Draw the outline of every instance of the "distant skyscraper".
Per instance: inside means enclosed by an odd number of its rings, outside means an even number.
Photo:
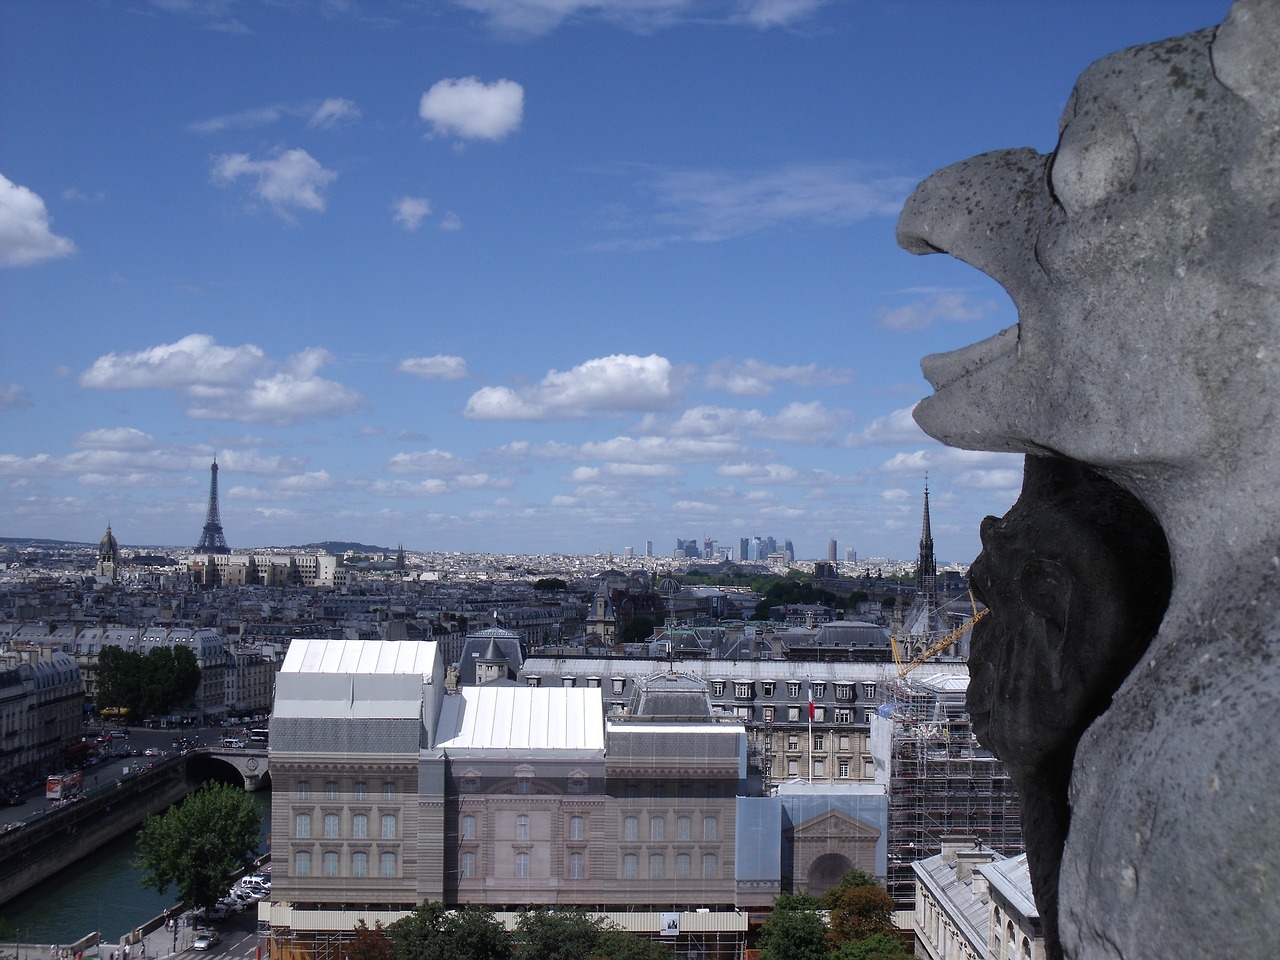
[[[740,539],[739,544],[738,559],[741,561],[748,561],[750,558],[750,539],[745,537]]]
[[[838,553],[837,540],[833,538],[829,540],[827,550],[827,558],[828,562],[833,563],[837,562],[838,558]]]
[[[210,554],[227,554],[231,552],[226,542],[220,520],[218,497],[218,467],[215,456],[211,466],[211,474],[209,500],[206,519],[199,542],[194,549],[195,553]]]
[[[645,540],[645,557],[653,557],[653,540]]]

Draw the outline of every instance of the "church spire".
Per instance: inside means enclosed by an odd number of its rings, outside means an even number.
[[[916,585],[919,597],[927,603],[930,610],[937,607],[936,582],[936,563],[931,526],[928,480],[926,474],[924,492],[922,526],[916,572]]]

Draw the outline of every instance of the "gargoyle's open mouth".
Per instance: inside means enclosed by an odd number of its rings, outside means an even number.
[[[921,360],[921,367],[924,375],[936,392],[952,384],[998,361],[1015,359],[1018,355],[1020,327],[1015,324],[979,342],[948,352],[929,355]]]

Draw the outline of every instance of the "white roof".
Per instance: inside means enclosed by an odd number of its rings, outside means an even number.
[[[294,638],[290,643],[282,668],[282,673],[365,674],[384,674],[417,675],[427,681],[431,678],[438,645],[431,641],[340,640],[317,638]]]
[[[604,713],[600,688],[531,687],[486,685],[477,687],[464,687],[455,695],[445,697],[442,705],[436,745],[448,752],[506,749],[516,751],[550,750],[559,751],[588,751],[604,755]]]

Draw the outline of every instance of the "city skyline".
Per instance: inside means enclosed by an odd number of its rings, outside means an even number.
[[[231,547],[335,539],[474,553],[642,553],[670,554],[678,538],[787,537],[800,557],[825,558],[828,539],[863,556],[915,557],[926,473],[938,557],[964,563],[976,554],[981,516],[1007,510],[1020,486],[1020,458],[950,450],[930,440],[910,421],[911,406],[928,393],[919,357],[974,341],[1016,321],[1009,298],[990,280],[948,257],[917,258],[895,248],[892,228],[903,199],[933,169],[986,150],[1025,145],[1048,152],[1075,76],[1112,50],[1218,23],[1227,0],[1152,2],[833,3],[814,0],[463,0],[424,5],[145,0],[51,4],[22,1],[0,5],[0,296],[6,320],[0,373],[0,535],[90,541],[109,523],[124,543],[194,545],[206,512],[209,462],[221,466],[221,517]]]

